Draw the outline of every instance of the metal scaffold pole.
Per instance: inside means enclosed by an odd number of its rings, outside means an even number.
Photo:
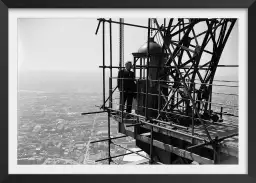
[[[149,70],[150,54],[150,32],[151,24],[151,20],[149,17],[148,22],[148,37],[147,42],[148,40],[147,45],[147,65],[146,69],[147,67],[146,80],[146,101],[145,110],[146,108],[145,115],[147,121],[148,119],[148,97],[149,83],[148,85],[149,79]],[[150,164],[154,163],[153,162],[153,126],[151,126],[151,132],[150,149]]]
[[[149,54],[150,50],[149,48],[150,44],[149,45],[150,37],[150,24],[151,22],[150,21],[152,20],[148,19],[148,30],[147,45],[147,58],[146,73],[147,71],[146,76],[146,98],[145,102],[146,100],[145,107],[145,116],[147,120],[148,116],[148,87],[149,77],[148,79],[149,75],[149,66],[150,52]]]
[[[110,132],[110,110],[108,110],[108,164],[112,163],[111,162],[111,149],[110,144],[111,146]]]
[[[120,18],[120,31],[119,35],[120,33],[119,37],[120,36],[119,40],[120,38],[119,42],[120,40],[119,44],[121,45],[119,45],[120,51],[119,49],[120,56],[119,65],[120,69],[122,67],[124,67],[124,25],[122,24],[124,21],[124,19],[122,18]]]
[[[105,21],[103,21],[103,28],[102,31],[103,29],[102,35],[103,33],[103,66],[105,66],[105,25]],[[103,69],[103,109],[105,109],[105,67]]]
[[[112,25],[110,21],[109,25],[109,29],[110,41],[110,70],[109,87],[109,107],[112,108]],[[108,158],[109,156],[108,163],[110,164],[112,160],[111,157],[111,148],[110,144],[111,146],[110,131],[110,110],[108,110]],[[111,22],[111,19],[110,20]]]
[[[110,73],[109,88],[109,106],[110,108],[114,107],[112,106],[113,100],[112,101],[113,96],[112,98],[113,93],[112,92],[112,25],[110,21],[109,25],[109,29],[110,41]],[[110,20],[111,22],[111,19]]]
[[[194,120],[195,107],[193,106],[192,106],[192,136],[194,136],[194,122],[195,118]],[[193,101],[195,101],[195,83],[192,83],[193,91]],[[194,144],[194,139],[192,139],[192,144]]]

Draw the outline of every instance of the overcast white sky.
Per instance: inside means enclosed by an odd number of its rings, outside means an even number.
[[[97,19],[19,19],[18,26],[18,57],[19,71],[34,71],[43,70],[66,71],[99,72],[101,71],[98,66],[102,65],[102,29],[100,29],[98,35],[95,35],[96,28],[98,23]],[[135,52],[146,42],[147,34],[147,29],[143,29],[125,26],[125,60],[132,60],[133,58],[131,53]],[[238,22],[237,22],[232,32],[225,48],[219,64],[238,64]],[[113,64],[118,66],[119,58],[119,26],[113,24]],[[147,25],[147,19],[125,19],[126,22],[137,24]],[[226,69],[225,72],[217,72],[217,74],[224,75],[233,74],[239,69]],[[109,48],[107,44],[106,49],[106,63],[109,63]],[[106,42],[108,45],[109,36],[108,32],[109,24],[106,24]]]

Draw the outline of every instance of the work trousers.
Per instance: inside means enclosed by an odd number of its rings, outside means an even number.
[[[125,105],[126,103],[126,111],[127,113],[131,113],[132,107],[133,98],[133,94],[132,92],[124,91],[125,92],[120,92],[120,109],[121,111],[125,109],[123,108]]]

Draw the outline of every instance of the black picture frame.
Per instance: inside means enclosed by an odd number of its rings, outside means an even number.
[[[47,0],[43,1],[19,0],[3,0],[0,4],[0,21],[1,25],[0,32],[0,63],[1,75],[0,79],[1,85],[1,90],[0,100],[1,108],[0,112],[1,116],[0,137],[0,182],[41,182],[76,182],[98,182],[102,181],[123,182],[189,182],[215,182],[233,182],[231,183],[241,182],[245,183],[250,182],[256,182],[256,163],[255,156],[256,152],[254,147],[255,131],[254,133],[255,125],[253,114],[254,110],[253,106],[255,102],[255,94],[254,81],[255,71],[254,71],[256,59],[255,58],[256,29],[254,25],[256,21],[256,5],[255,0],[193,0],[180,0],[176,1],[172,0],[142,1],[132,0],[128,1],[112,0],[105,1],[101,0],[86,1],[82,0],[74,0],[70,1],[66,0]],[[246,8],[248,11],[248,90],[248,121],[249,119],[249,112],[251,112],[250,119],[251,123],[248,123],[248,175],[114,175],[115,171],[112,175],[57,175],[8,175],[8,8]],[[250,87],[250,96],[249,93],[249,85]],[[249,65],[249,59],[250,61],[250,68]]]

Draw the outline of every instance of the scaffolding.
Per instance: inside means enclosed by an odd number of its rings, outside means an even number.
[[[147,159],[150,164],[163,164],[160,160],[154,157],[154,146],[162,149],[176,155],[174,163],[180,160],[184,163],[188,161],[195,161],[201,164],[216,164],[220,163],[221,144],[228,139],[238,136],[238,125],[232,123],[232,120],[223,119],[223,115],[230,116],[238,118],[238,115],[228,112],[223,112],[223,108],[239,109],[237,105],[231,105],[212,101],[212,94],[238,96],[237,94],[233,94],[217,92],[213,92],[213,86],[235,88],[239,85],[229,85],[225,83],[237,83],[236,81],[214,80],[217,67],[238,67],[238,65],[218,65],[220,58],[226,43],[234,25],[237,19],[170,19],[164,18],[161,26],[158,19],[148,19],[148,26],[138,25],[124,22],[122,18],[118,21],[114,21],[110,19],[99,18],[96,33],[97,34],[102,24],[102,38],[103,42],[102,47],[103,58],[102,66],[98,66],[103,69],[103,103],[100,107],[101,111],[82,113],[82,115],[101,113],[107,113],[108,129],[108,138],[90,142],[93,143],[108,141],[108,157],[96,161],[108,160],[109,164],[114,163],[114,158],[134,153]],[[122,85],[127,78],[123,78],[113,77],[113,73],[112,69],[118,69],[120,70],[124,68],[124,26],[130,26],[138,28],[147,29],[147,44],[136,53],[133,53],[133,68],[135,76],[133,80],[136,84],[136,90],[134,92],[137,103],[135,113],[128,113],[124,111],[125,105],[122,101],[114,102],[113,93],[117,90],[117,86],[113,88],[113,80],[121,80]],[[144,156],[139,153],[141,151],[133,151],[114,142],[113,140],[129,136],[137,140],[149,144],[149,157]],[[113,65],[112,50],[112,24],[120,24],[119,47],[119,65]],[[174,142],[169,143],[161,142],[161,138],[156,139],[157,134],[161,133],[175,138],[185,140],[186,144],[179,147],[173,145]],[[217,135],[213,136],[208,129],[210,125],[218,125],[226,129],[232,128],[232,132],[220,137]],[[119,131],[125,135],[114,137],[110,137],[110,122],[111,118],[115,119],[119,125]],[[106,46],[105,27],[105,23],[109,24],[109,57],[110,64],[106,66],[105,57]],[[129,151],[129,153],[111,156],[110,146],[111,144]],[[202,156],[197,150],[203,147],[209,148],[213,151],[212,158]],[[105,98],[106,90],[106,76],[105,69],[110,69],[109,86],[109,95],[107,99]],[[196,34],[196,26],[203,24],[205,30]],[[131,116],[130,120],[133,124],[124,125],[127,121],[126,116]],[[213,106],[221,107],[218,112],[213,111]],[[202,59],[206,53],[210,59],[206,61]],[[198,125],[200,127],[203,137],[198,134]],[[119,91],[120,94],[118,99],[123,98],[123,91]],[[124,128],[133,127],[133,132]],[[122,106],[118,109],[114,108],[114,105]],[[213,84],[216,81],[226,84]]]

